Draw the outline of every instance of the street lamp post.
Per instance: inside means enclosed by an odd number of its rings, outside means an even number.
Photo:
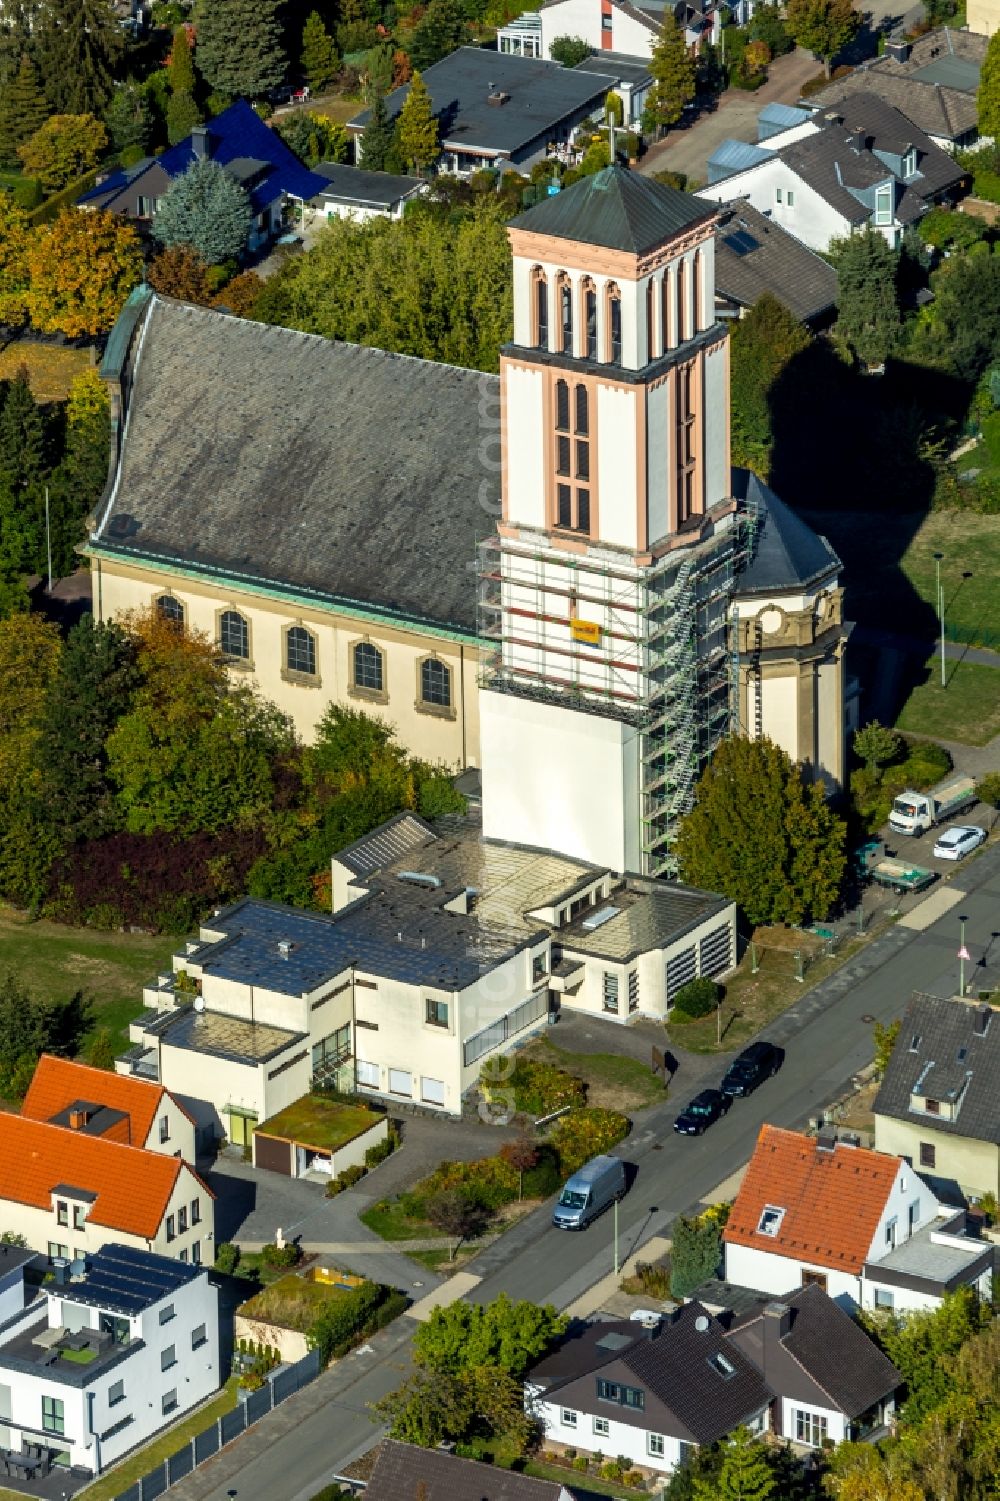
[[[965,944],[965,932],[967,916],[959,915],[960,927],[960,947],[958,954],[960,968],[959,973],[960,983],[959,992],[961,997],[965,997],[965,965],[970,956]]]
[[[933,554],[936,570],[936,590],[937,608],[939,620],[941,675],[941,686],[946,688],[945,633],[944,606],[943,591],[941,581],[941,565],[944,555],[940,551]]]

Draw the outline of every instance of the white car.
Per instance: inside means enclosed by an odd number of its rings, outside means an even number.
[[[977,826],[952,826],[940,835],[932,850],[935,858],[957,861],[973,851],[987,839],[985,830]]]

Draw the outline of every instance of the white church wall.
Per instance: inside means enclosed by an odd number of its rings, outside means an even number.
[[[640,396],[636,389],[600,385],[597,394],[598,423],[597,430],[598,500],[601,539],[611,545],[635,549],[638,544],[637,479],[635,457],[637,453],[637,402]]]
[[[670,472],[669,465],[673,463],[667,381],[663,380],[649,390],[646,398],[647,456],[646,490],[647,502],[647,542],[651,546],[667,535],[669,519],[668,503],[669,499],[667,477]]]
[[[763,734],[774,741],[794,760],[798,760],[801,754],[798,739],[798,682],[796,676],[789,675],[781,677],[764,678],[761,685],[762,721]]]
[[[504,380],[507,430],[517,435],[515,442],[505,444],[507,500],[507,518],[511,524],[543,529],[546,524],[544,479],[545,473],[544,444],[544,375],[542,369],[527,369],[506,363],[504,370]]]

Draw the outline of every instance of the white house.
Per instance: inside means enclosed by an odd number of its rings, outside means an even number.
[[[670,10],[683,30],[688,48],[697,48],[709,39],[718,41],[721,30],[721,6],[714,0],[677,0],[672,6],[661,0],[581,0],[545,0],[538,13],[541,23],[541,57],[550,58],[552,42],[558,37],[569,36],[582,39],[598,54],[617,53],[632,59],[649,59],[659,37],[665,12]],[[737,24],[744,25],[753,15],[756,0],[736,0],[730,9]],[[498,46],[505,51],[502,41],[498,36]]]
[[[24,1117],[145,1149],[194,1163],[196,1156],[195,1122],[184,1108],[162,1085],[136,1077],[127,1077],[67,1059],[41,1055],[20,1111]]]
[[[430,191],[428,182],[419,178],[376,171],[370,171],[345,163],[321,162],[315,169],[315,174],[326,180],[324,185],[310,201],[310,208],[323,219],[348,218],[359,223],[377,217],[400,219],[407,204]]]
[[[206,1270],[112,1242],[94,1257],[80,1275],[51,1282],[0,1331],[0,1447],[21,1460],[23,1476],[34,1463],[43,1475],[50,1466],[79,1467],[96,1476],[212,1394],[220,1385],[218,1294]]]

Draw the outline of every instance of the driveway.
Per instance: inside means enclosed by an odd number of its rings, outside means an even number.
[[[820,71],[822,65],[807,51],[797,49],[771,63],[766,83],[754,93],[731,89],[720,96],[717,107],[713,112],[704,114],[686,128],[671,130],[665,140],[653,146],[642,160],[640,171],[647,174],[667,170],[683,173],[698,185],[704,185],[707,175],[707,161],[723,140],[731,138],[753,143],[757,142],[757,118],[760,110],[766,103],[779,102],[796,105],[803,84]]]

